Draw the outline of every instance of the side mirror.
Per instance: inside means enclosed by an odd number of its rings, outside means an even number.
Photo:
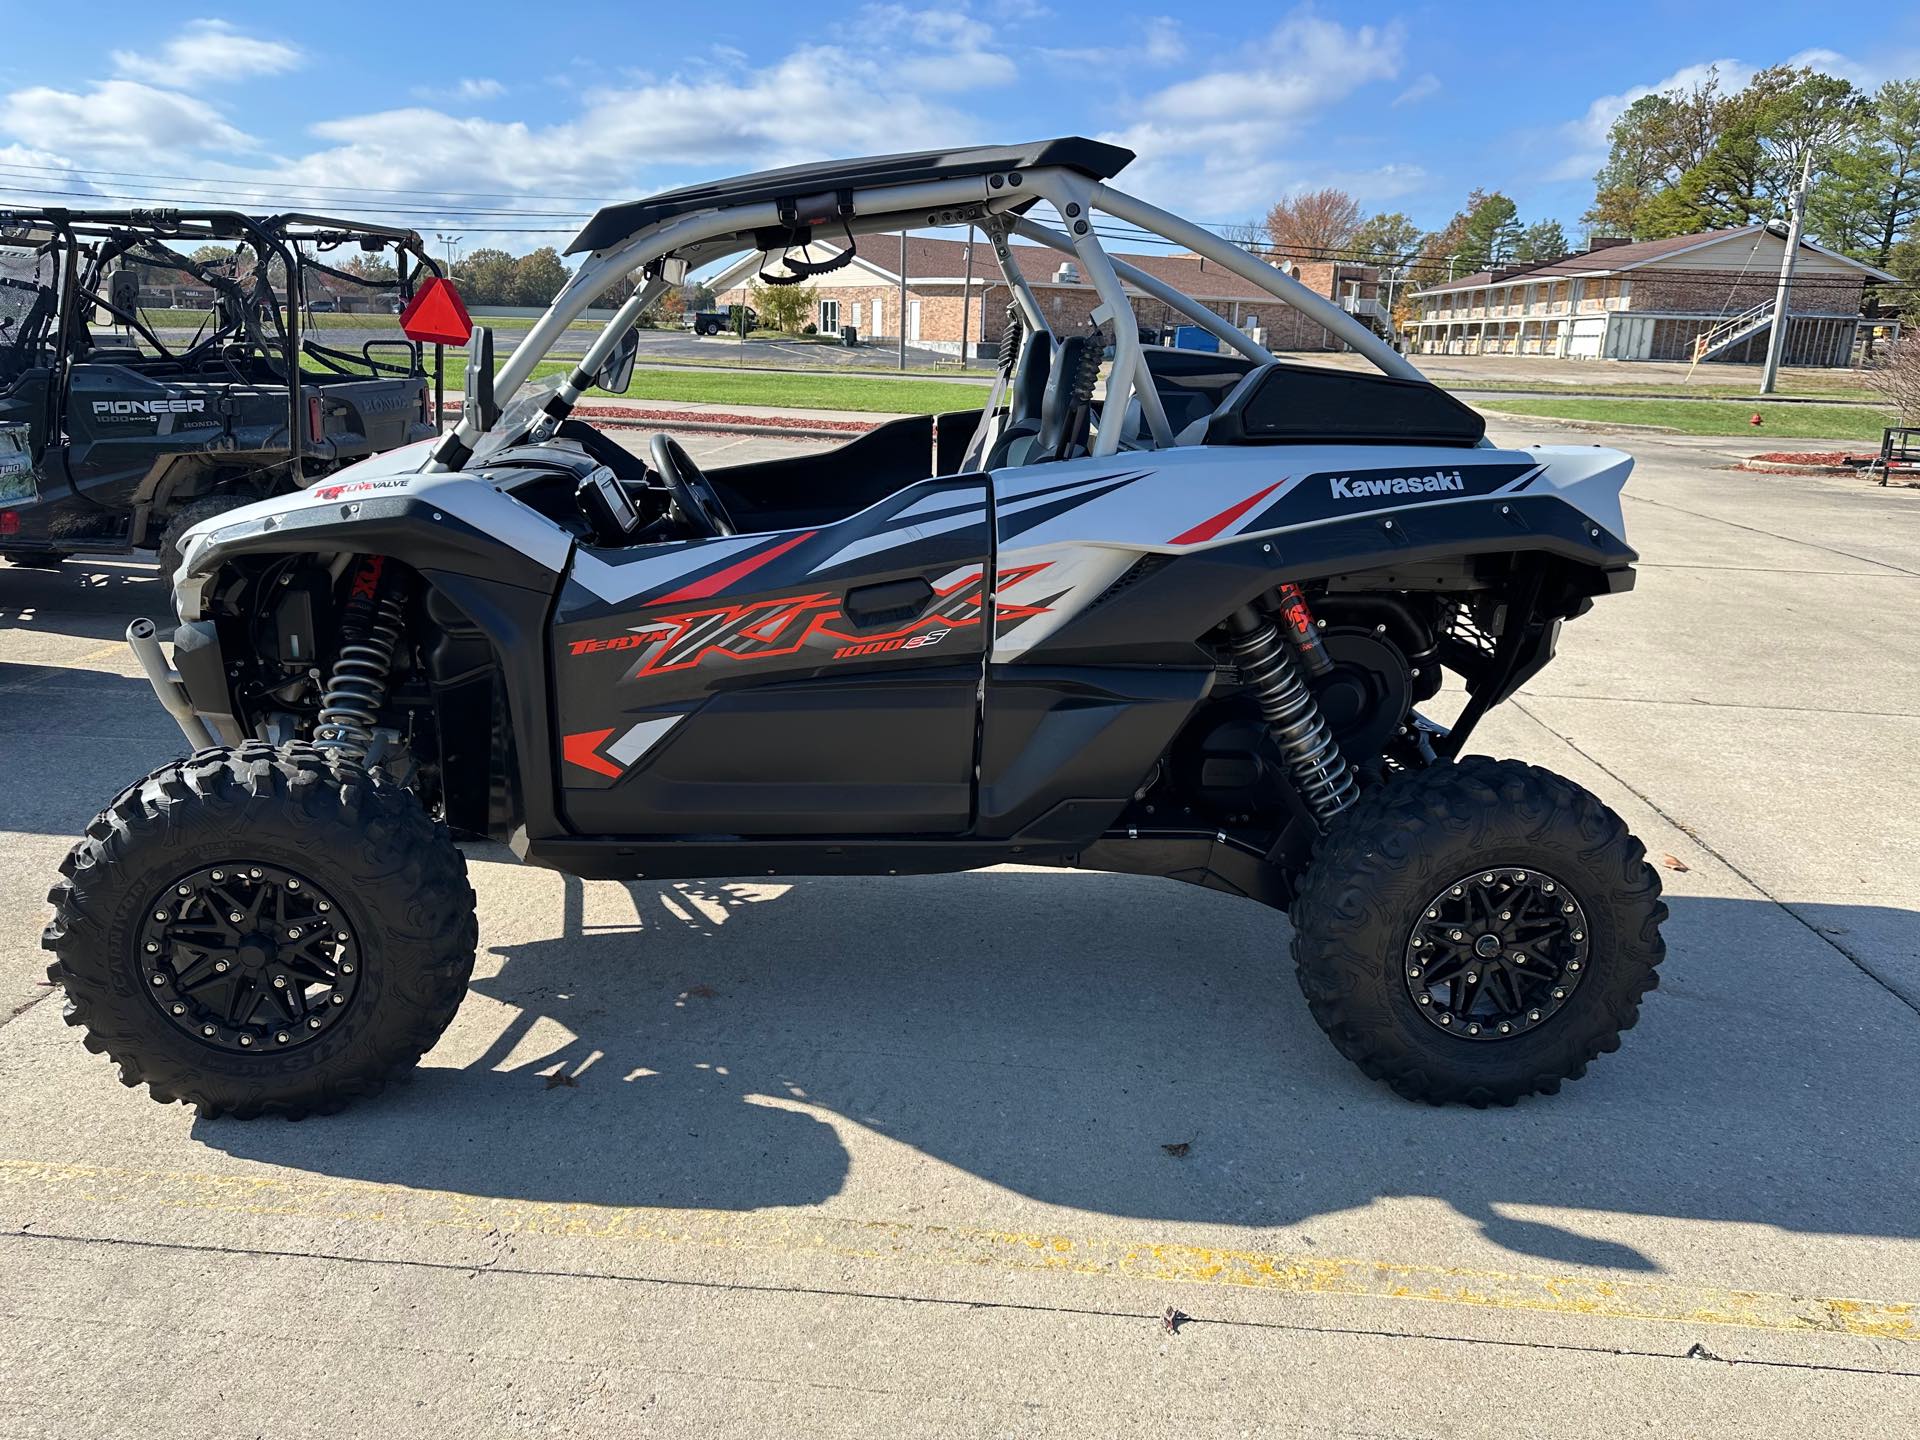
[[[594,383],[599,389],[611,393],[623,393],[628,389],[635,366],[639,344],[638,327],[629,327],[595,374]]]
[[[491,429],[499,417],[499,408],[494,397],[494,367],[493,334],[490,326],[476,325],[468,339],[466,351],[466,368],[464,381],[465,403],[481,432]]]

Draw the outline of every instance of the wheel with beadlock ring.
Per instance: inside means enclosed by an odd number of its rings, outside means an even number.
[[[1296,971],[1314,1017],[1341,1053],[1408,1099],[1509,1105],[1525,1094],[1555,1092],[1599,1054],[1617,1049],[1665,955],[1658,928],[1667,915],[1656,873],[1618,815],[1572,781],[1520,762],[1471,757],[1405,774],[1371,791],[1333,821],[1290,910]]]
[[[56,957],[48,976],[66,989],[68,1023],[85,1029],[87,1048],[109,1055],[128,1086],[145,1085],[156,1101],[193,1103],[203,1115],[302,1115],[335,1111],[415,1064],[451,1022],[471,975],[476,943],[475,905],[460,851],[409,791],[304,743],[277,748],[256,741],[233,749],[211,749],[165,767],[125,790],[90,824],[49,896],[56,912],[42,942]]]

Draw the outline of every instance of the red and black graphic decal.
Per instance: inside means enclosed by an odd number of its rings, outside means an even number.
[[[648,621],[618,635],[570,641],[567,653],[575,657],[610,651],[642,651],[624,678],[634,679],[692,669],[704,664],[729,661],[741,664],[793,655],[810,648],[829,651],[825,659],[854,659],[920,650],[942,641],[951,630],[981,624],[985,573],[977,567],[937,588],[928,610],[905,625],[882,630],[857,630],[845,617],[840,592],[821,591],[687,610]],[[991,605],[1002,622],[1045,613],[1047,602],[1023,603],[1006,598],[1006,593],[1048,566],[1044,563],[1010,569],[999,578]]]

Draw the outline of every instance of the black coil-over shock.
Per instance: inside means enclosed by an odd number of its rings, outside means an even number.
[[[337,657],[324,693],[312,737],[316,745],[333,749],[341,759],[364,763],[372,749],[379,712],[385,701],[394,656],[402,636],[405,595],[404,576],[381,556],[364,556],[354,562],[348,599],[342,609]]]
[[[1230,645],[1239,675],[1253,693],[1300,795],[1323,828],[1357,799],[1357,783],[1301,671],[1329,667],[1304,596],[1295,586],[1281,586],[1281,607],[1294,637],[1291,643],[1271,617],[1250,606],[1236,611],[1230,620]]]

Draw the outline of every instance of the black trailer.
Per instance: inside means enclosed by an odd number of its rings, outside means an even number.
[[[155,549],[170,572],[183,530],[215,513],[295,489],[346,464],[438,433],[442,392],[442,355],[394,333],[391,315],[439,268],[413,231],[320,216],[161,209],[83,210],[0,210],[0,555],[15,563],[52,565],[75,553]],[[351,336],[353,310],[364,310],[371,333],[353,348],[327,343],[329,336]]]

